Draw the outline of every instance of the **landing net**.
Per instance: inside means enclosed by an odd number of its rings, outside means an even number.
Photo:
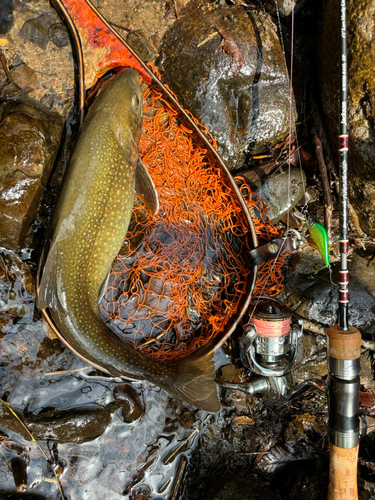
[[[165,360],[181,358],[204,345],[225,329],[229,320],[236,312],[241,299],[246,290],[246,281],[253,271],[246,264],[246,253],[251,247],[251,236],[248,232],[248,225],[239,202],[233,197],[233,190],[221,169],[210,161],[204,149],[194,142],[192,132],[179,122],[176,111],[163,99],[163,94],[151,86],[144,91],[144,120],[140,148],[140,154],[152,177],[159,197],[160,209],[154,218],[148,213],[142,201],[136,198],[131,223],[123,247],[113,264],[108,287],[101,305],[101,315],[111,329],[146,355]],[[267,206],[239,176],[236,180],[250,209],[260,242],[279,236],[279,231],[271,225],[266,214]],[[284,259],[279,259],[276,265],[268,263],[261,265],[254,294],[275,295],[282,290],[281,267]]]

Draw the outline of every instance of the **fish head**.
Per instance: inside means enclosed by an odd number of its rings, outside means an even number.
[[[99,124],[106,123],[106,127],[111,130],[119,144],[130,152],[134,155],[131,162],[134,166],[138,158],[138,148],[143,121],[143,98],[140,83],[139,73],[131,67],[123,70],[106,82],[104,86],[99,90],[94,104],[87,114],[91,121],[95,121]],[[84,121],[83,128],[86,126],[87,120]]]
[[[113,83],[112,94],[114,100],[113,107],[114,116],[117,121],[120,130],[129,130],[138,144],[139,140],[143,121],[143,98],[140,83],[140,78],[138,72],[132,68],[122,70],[118,75],[117,74]]]

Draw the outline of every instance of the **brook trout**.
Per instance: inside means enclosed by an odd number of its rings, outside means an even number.
[[[102,368],[114,376],[129,376],[133,378],[148,380],[163,388],[172,395],[205,410],[218,411],[220,405],[214,380],[215,372],[211,353],[202,355],[198,351],[184,359],[173,362],[160,362],[144,356],[109,330],[99,316],[98,299],[113,261],[121,247],[127,231],[131,216],[135,189],[156,212],[158,207],[155,189],[146,169],[139,161],[138,147],[141,133],[143,105],[138,73],[131,68],[120,73],[105,84],[87,114],[66,172],[53,218],[50,245],[40,284],[38,303],[40,309],[48,311],[62,338],[69,347],[90,363]]]

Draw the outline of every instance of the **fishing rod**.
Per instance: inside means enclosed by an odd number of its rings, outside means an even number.
[[[340,133],[339,137],[340,169],[340,238],[339,238],[341,262],[339,274],[339,315],[338,324],[331,326],[327,332],[328,387],[329,419],[329,448],[330,466],[328,496],[328,500],[341,500],[358,499],[357,482],[357,465],[359,442],[359,407],[361,335],[358,329],[349,325],[348,311],[349,299],[349,272],[347,267],[348,245],[348,142],[347,115],[347,47],[346,24],[346,0],[340,0],[340,37],[341,43],[340,68]]]
[[[357,483],[357,463],[359,443],[359,406],[361,335],[358,329],[349,325],[348,309],[349,301],[349,274],[347,262],[349,244],[348,237],[348,141],[347,118],[347,49],[346,26],[346,0],[340,0],[340,34],[341,44],[340,99],[340,125],[339,142],[340,164],[340,248],[341,262],[339,274],[339,316],[338,323],[327,330],[327,354],[329,379],[327,384],[329,408],[329,442],[330,470],[328,494],[328,500],[358,500]],[[261,305],[260,310],[245,330],[240,340],[241,356],[243,364],[262,377],[255,379],[251,384],[222,384],[229,388],[235,388],[251,394],[259,391],[270,400],[274,402],[295,397],[310,385],[324,391],[324,385],[321,380],[309,380],[294,388],[288,378],[290,369],[297,359],[291,353],[296,352],[298,337],[303,334],[297,323],[293,328],[288,312],[269,300]],[[290,340],[294,333],[296,340],[294,350]],[[278,352],[275,351],[274,336],[277,340]],[[273,323],[268,327],[266,320]]]

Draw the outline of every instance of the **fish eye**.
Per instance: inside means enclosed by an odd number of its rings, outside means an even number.
[[[140,103],[140,102],[139,98],[137,94],[134,94],[133,97],[133,105],[134,107],[138,107]]]

